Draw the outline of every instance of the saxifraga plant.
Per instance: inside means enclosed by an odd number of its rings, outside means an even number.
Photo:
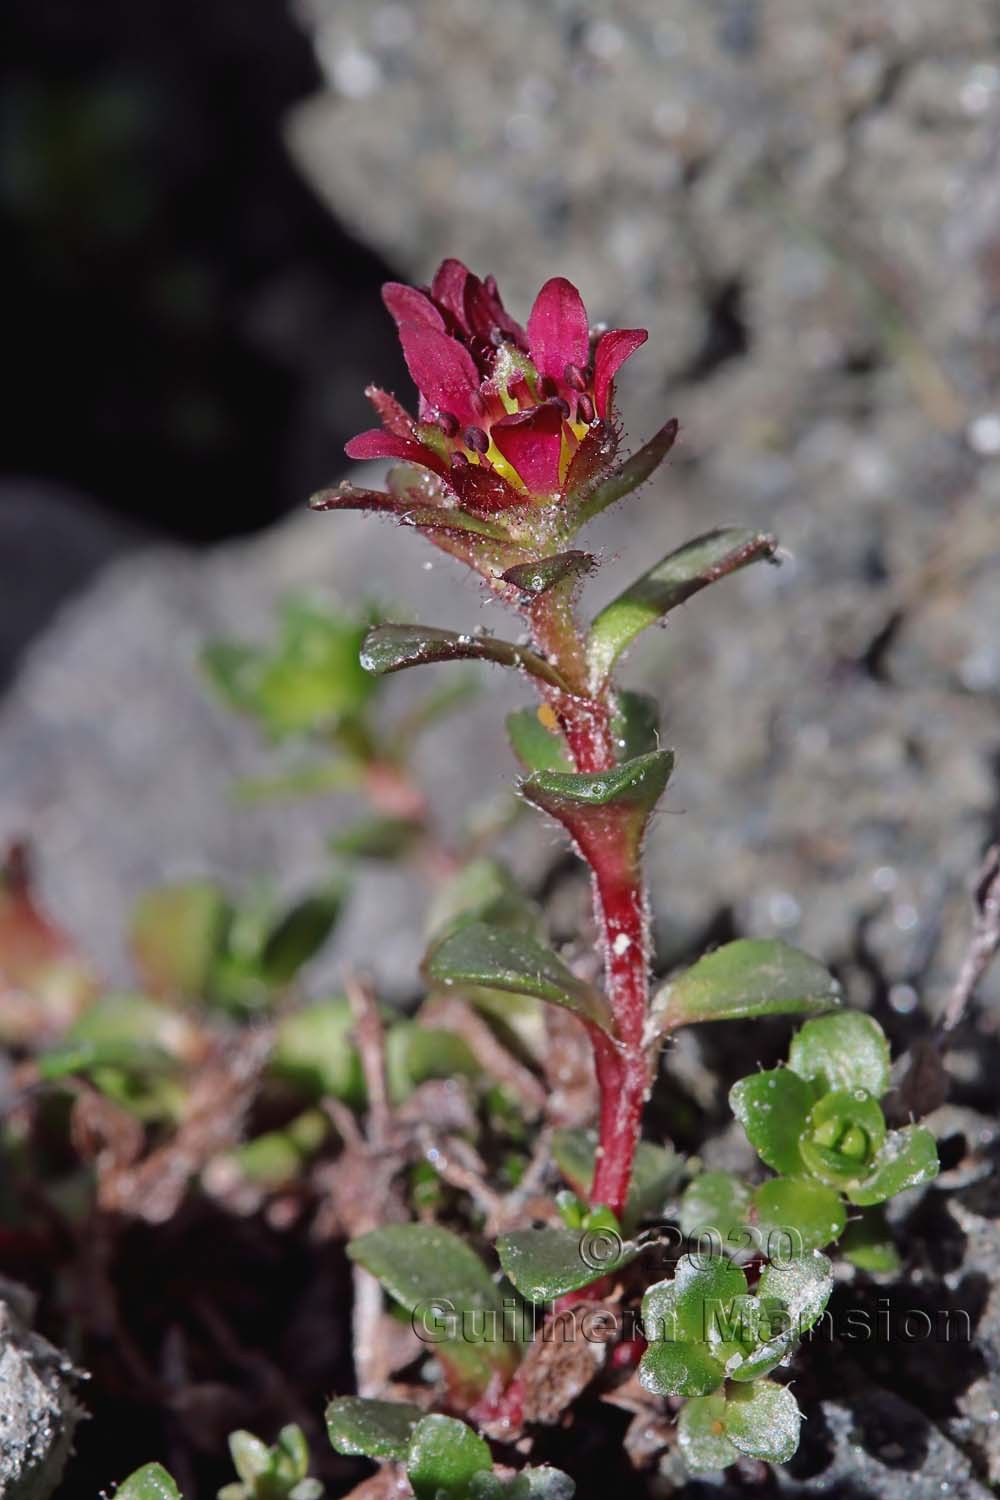
[[[642,863],[644,834],[673,769],[673,754],[660,746],[656,704],[618,684],[614,669],[635,636],[704,588],[759,560],[777,560],[774,536],[732,527],[710,531],[670,553],[582,625],[577,600],[599,559],[573,545],[583,527],[648,480],[674,445],[679,424],[671,419],[639,451],[622,459],[614,387],[617,371],[646,339],[646,331],[623,328],[592,335],[580,293],[562,277],[545,283],[523,329],[505,310],[495,285],[449,259],[425,291],[390,282],[383,292],[420,398],[416,419],[382,389],[367,392],[383,424],[347,444],[350,458],[399,460],[383,493],[345,483],[312,499],[316,511],[359,510],[391,515],[477,574],[486,588],[523,620],[527,634],[512,643],[478,629],[463,633],[423,625],[381,624],[364,638],[361,661],[374,675],[449,660],[478,659],[514,668],[537,689],[541,704],[508,717],[509,738],[524,771],[520,795],[563,827],[590,874],[604,970],[603,988],[577,975],[531,933],[467,916],[433,941],[424,969],[432,985],[518,993],[570,1009],[589,1032],[601,1098],[597,1146],[564,1139],[554,1154],[566,1177],[589,1201],[560,1196],[564,1228],[514,1228],[496,1241],[503,1272],[523,1299],[567,1309],[584,1287],[592,1297],[641,1252],[643,1239],[614,1239],[614,1257],[596,1262],[581,1251],[580,1232],[635,1232],[644,1211],[642,1115],[663,1041],[687,1023],[781,1014],[819,1016],[840,1006],[839,986],[820,964],[780,941],[736,941],[710,954],[651,996],[649,908]],[[645,1292],[640,1382],[652,1396],[691,1397],[681,1414],[678,1445],[693,1471],[724,1467],[743,1455],[783,1462],[796,1450],[800,1415],[790,1389],[766,1379],[820,1315],[832,1288],[831,1263],[820,1250],[844,1232],[847,1204],[875,1205],[937,1172],[933,1137],[917,1127],[887,1134],[878,1099],[888,1086],[887,1046],[875,1021],[845,1013],[809,1022],[794,1044],[790,1067],[746,1080],[733,1093],[733,1107],[763,1159],[783,1175],[757,1190],[717,1173],[694,1179],[678,1212],[683,1229],[715,1238],[677,1261],[674,1276]],[[327,1413],[335,1447],[403,1464],[416,1494],[492,1494],[488,1450],[461,1424],[384,1402],[344,1396]],[[443,1226],[393,1225],[353,1240],[348,1251],[414,1316],[425,1295],[455,1290],[448,1307],[498,1310],[499,1289],[475,1254]],[[451,1356],[462,1377],[449,1381],[449,1400],[494,1435],[517,1430],[524,1413],[517,1352],[504,1345],[476,1372],[453,1337],[434,1341],[444,1366]],[[872,1220],[855,1235],[854,1260],[874,1270],[889,1265],[884,1225]],[[552,1470],[523,1470],[516,1494],[564,1494],[568,1480]],[[432,1443],[419,1435],[437,1421]]]

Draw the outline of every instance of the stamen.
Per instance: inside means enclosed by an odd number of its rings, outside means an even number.
[[[566,383],[573,389],[579,392],[586,391],[587,381],[584,372],[577,364],[567,363],[564,372]]]
[[[451,438],[455,437],[459,429],[459,423],[457,418],[451,412],[442,410],[437,413],[437,424],[446,437]]]
[[[454,469],[459,469],[469,465],[469,461],[464,453],[456,451],[451,455],[451,467]]]
[[[557,409],[564,418],[568,420],[570,413],[570,408],[565,399],[557,395],[554,395],[547,398],[547,403]]]
[[[465,446],[481,454],[485,454],[490,446],[490,440],[483,429],[473,426],[465,428],[463,436]]]
[[[593,422],[595,415],[595,409],[594,404],[590,396],[586,394],[581,394],[578,399],[577,406],[577,411],[579,419],[588,425]]]

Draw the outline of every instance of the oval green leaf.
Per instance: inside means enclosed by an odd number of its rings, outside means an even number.
[[[790,1389],[762,1380],[747,1386],[733,1388],[726,1402],[725,1429],[727,1437],[742,1454],[771,1463],[785,1463],[797,1452],[802,1416]]]
[[[170,1473],[161,1464],[153,1462],[145,1465],[135,1471],[119,1485],[115,1493],[115,1500],[181,1500],[180,1492]]]
[[[653,1016],[660,1034],[688,1024],[780,1014],[820,1013],[841,1004],[841,986],[820,963],[799,950],[777,940],[740,939],[710,953],[662,987],[653,1000]]]
[[[879,1204],[910,1188],[929,1182],[938,1175],[939,1162],[935,1137],[925,1127],[911,1126],[888,1134],[875,1160],[874,1171],[863,1184],[851,1187],[846,1194],[851,1202],[860,1206]]]
[[[492,1456],[488,1445],[465,1423],[447,1416],[433,1414],[422,1418],[413,1431],[405,1461],[407,1475],[417,1500],[467,1500],[471,1481],[477,1473],[492,1470]]]
[[[593,986],[575,976],[552,951],[521,932],[480,922],[470,922],[443,938],[430,952],[424,968],[429,978],[446,986],[460,985],[482,987],[528,995],[566,1008],[613,1034],[613,1017],[606,998]]]
[[[739,1452],[728,1439],[725,1429],[726,1399],[719,1393],[687,1401],[679,1414],[677,1431],[679,1448],[686,1467],[693,1474],[724,1470],[739,1460]]]
[[[334,1398],[327,1406],[325,1417],[331,1445],[342,1454],[402,1461],[407,1455],[413,1431],[424,1416],[423,1410],[415,1405],[350,1396]]]
[[[846,1211],[839,1195],[828,1187],[804,1178],[775,1178],[764,1183],[756,1190],[753,1200],[764,1253],[773,1259],[792,1258],[805,1251],[822,1248],[838,1238],[846,1225]]]
[[[523,671],[568,693],[569,685],[557,670],[536,653],[524,647],[486,635],[461,634],[441,628],[398,624],[383,624],[373,628],[366,634],[359,657],[365,670],[375,675],[385,675],[417,665],[456,660],[474,659],[494,662]]]
[[[877,1100],[887,1091],[890,1079],[890,1061],[889,1046],[883,1030],[872,1017],[857,1011],[844,1011],[807,1022],[792,1040],[789,1055],[789,1067],[803,1078],[816,1081],[824,1092],[842,1089],[863,1089]]]
[[[542,1303],[591,1284],[605,1275],[617,1272],[634,1260],[640,1249],[635,1243],[626,1241],[613,1229],[576,1230],[546,1227],[513,1231],[500,1236],[496,1245],[501,1265],[508,1278],[520,1294],[532,1303]]]
[[[730,1091],[729,1104],[754,1148],[765,1163],[779,1173],[795,1174],[803,1169],[799,1140],[814,1100],[813,1090],[799,1075],[783,1067],[751,1075],[737,1082]]]

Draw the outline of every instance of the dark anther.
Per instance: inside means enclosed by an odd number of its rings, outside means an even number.
[[[465,445],[477,452],[484,454],[489,450],[490,441],[486,433],[480,427],[470,426],[465,429],[463,436]]]
[[[451,467],[456,469],[468,466],[469,461],[465,454],[457,451],[451,455]]]
[[[458,432],[459,426],[458,420],[450,411],[439,411],[437,415],[437,424],[443,433],[448,438],[454,438]]]
[[[490,340],[492,345],[497,348],[513,342],[512,336],[496,324],[490,329]]]
[[[589,424],[593,422],[595,414],[595,410],[593,402],[589,395],[585,394],[581,394],[578,399],[577,406],[578,417],[584,423]]]
[[[579,366],[568,362],[563,373],[566,383],[573,389],[579,392],[585,391],[587,383],[585,374]]]
[[[564,398],[556,395],[547,398],[547,403],[558,410],[564,419],[568,419],[570,415],[570,409],[569,405]]]

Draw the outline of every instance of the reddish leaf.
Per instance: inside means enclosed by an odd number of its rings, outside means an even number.
[[[586,310],[578,290],[566,278],[556,277],[546,282],[536,297],[528,322],[528,341],[532,359],[540,374],[562,382],[566,365],[571,363],[585,369],[589,361],[589,328]]]
[[[603,419],[607,413],[608,397],[612,380],[621,366],[648,338],[647,330],[640,329],[619,329],[606,332],[597,343],[594,360],[594,398],[597,415]]]

